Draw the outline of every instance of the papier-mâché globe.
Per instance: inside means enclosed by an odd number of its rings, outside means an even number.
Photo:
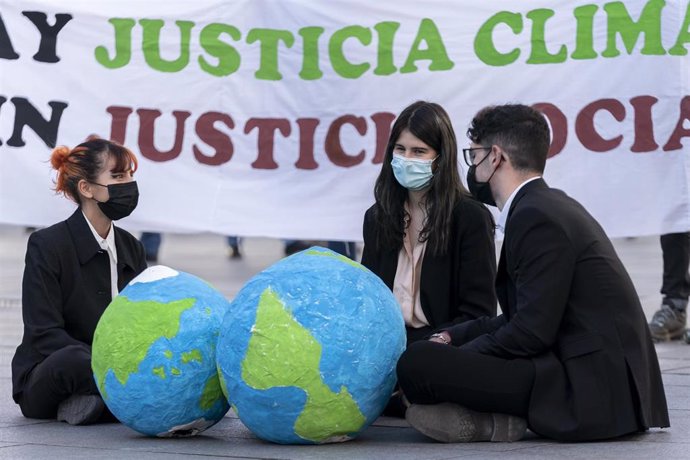
[[[389,399],[396,380],[395,365],[405,346],[404,322],[398,305],[391,292],[379,278],[363,266],[327,249],[314,247],[282,260],[252,278],[237,295],[223,321],[216,355],[223,390],[239,418],[256,436],[269,441],[286,444],[304,444],[334,442],[352,439],[378,417]]]
[[[152,436],[192,436],[220,421],[229,407],[220,387],[215,361],[216,345],[222,319],[228,308],[229,304],[222,294],[204,281],[192,275],[163,266],[153,266],[141,273],[112,301],[101,318],[95,331],[92,349],[92,367],[97,385],[108,408],[124,424],[141,433]]]

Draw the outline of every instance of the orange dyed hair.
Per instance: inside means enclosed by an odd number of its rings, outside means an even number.
[[[106,160],[111,157],[115,159],[115,165],[114,172],[136,172],[138,165],[137,157],[128,149],[116,143],[95,137],[91,135],[87,141],[71,149],[65,146],[58,146],[52,151],[50,160],[52,166],[58,173],[55,182],[55,191],[64,195],[77,203],[81,204],[78,186],[80,180],[85,180],[89,182],[95,182],[97,178],[102,172],[107,162]]]

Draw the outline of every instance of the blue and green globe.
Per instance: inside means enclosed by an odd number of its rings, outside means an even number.
[[[203,431],[220,420],[230,407],[222,393],[216,367],[216,345],[222,319],[228,308],[229,304],[222,294],[204,281],[192,275],[163,266],[154,266],[141,273],[112,301],[102,316],[95,331],[92,349],[92,367],[97,385],[108,408],[124,424],[141,433],[152,436],[191,436]]]
[[[404,322],[398,304],[390,291],[378,277],[361,265],[330,250],[314,247],[282,260],[252,278],[237,295],[223,321],[217,349],[217,360],[223,391],[242,422],[259,438],[281,444],[309,444],[344,441],[355,437],[379,416],[390,397],[396,381],[395,366],[405,346]]]

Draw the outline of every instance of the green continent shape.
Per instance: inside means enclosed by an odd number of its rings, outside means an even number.
[[[261,295],[257,309],[256,320],[245,357],[242,363],[242,377],[246,384],[255,389],[264,390],[274,387],[286,387],[293,386],[304,390],[307,396],[306,403],[294,426],[295,433],[302,438],[316,442],[322,442],[330,438],[359,431],[366,420],[356,403],[345,387],[336,394],[324,383],[319,370],[322,348],[309,331],[296,321],[273,290],[268,287]]]
[[[206,383],[203,390],[201,397],[200,403],[200,407],[205,411],[211,409],[213,406],[219,399],[224,398],[224,396],[221,389],[221,385],[218,374],[216,373],[209,378]]]
[[[185,365],[186,364],[193,361],[202,362],[202,357],[201,353],[199,349],[194,349],[190,351],[182,353],[182,361]]]
[[[220,386],[222,392],[224,396],[228,399],[228,394],[227,383],[222,372],[219,367],[217,368]]]
[[[356,262],[345,256],[338,254],[333,254],[325,252],[314,250],[309,250],[304,254],[309,255],[325,257],[328,257],[339,260],[352,266],[363,271],[367,271],[365,267],[357,262]]]
[[[109,361],[114,365],[110,368],[105,367],[106,363],[96,359],[92,363],[93,371],[102,394],[106,396],[104,385],[105,376],[108,369],[112,369],[116,378],[122,385],[126,384],[129,376],[137,371],[141,362],[145,357],[152,344],[161,337],[170,338],[174,337],[179,331],[181,314],[195,304],[195,299],[183,299],[167,303],[163,303],[152,301],[133,302],[123,296],[117,296],[106,310],[99,323],[94,340],[107,345],[109,354],[115,359]]]
[[[158,366],[160,367],[154,367],[152,371],[154,375],[156,375],[161,378],[164,379],[166,378],[165,370],[163,366]]]

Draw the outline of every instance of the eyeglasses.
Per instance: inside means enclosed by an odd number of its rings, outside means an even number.
[[[491,150],[491,147],[478,147],[474,148],[466,148],[462,149],[463,154],[464,158],[465,161],[468,166],[472,166],[474,162],[475,155],[474,151],[479,150]]]

